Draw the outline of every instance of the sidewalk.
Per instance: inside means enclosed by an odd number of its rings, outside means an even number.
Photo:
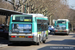
[[[8,40],[4,39],[5,38],[0,37],[0,48],[7,46],[8,46]]]

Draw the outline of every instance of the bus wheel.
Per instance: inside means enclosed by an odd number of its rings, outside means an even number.
[[[39,38],[39,42],[34,43],[37,45],[40,45],[40,36]]]
[[[40,45],[40,41],[39,43],[38,41],[36,45]]]
[[[45,40],[41,41],[44,43],[46,42],[47,36],[46,34]]]
[[[48,36],[46,34],[46,39],[48,39]]]
[[[45,41],[47,40],[43,40],[43,43],[47,42]]]

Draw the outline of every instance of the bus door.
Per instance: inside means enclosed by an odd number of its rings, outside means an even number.
[[[40,35],[41,41],[43,37],[43,36],[41,24],[37,24],[37,30],[39,37]]]

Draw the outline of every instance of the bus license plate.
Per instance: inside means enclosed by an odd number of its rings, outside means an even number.
[[[19,38],[25,38],[25,36],[19,36]]]

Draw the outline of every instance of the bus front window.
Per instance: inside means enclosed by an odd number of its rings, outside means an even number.
[[[65,24],[67,22],[65,21],[57,21],[57,24]]]

